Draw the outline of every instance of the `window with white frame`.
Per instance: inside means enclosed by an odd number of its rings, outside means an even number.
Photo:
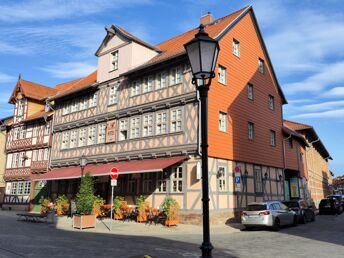
[[[151,92],[153,89],[153,76],[147,76],[149,77],[145,77],[143,81],[143,93]]]
[[[274,130],[270,130],[270,145],[272,146],[276,146],[276,132]]]
[[[122,119],[124,120],[120,120],[119,125],[119,140],[124,140],[128,139],[128,119]]]
[[[45,160],[49,160],[49,148],[45,148],[44,151],[44,155],[43,159]]]
[[[130,125],[130,129],[131,133],[130,134],[130,138],[138,138],[140,135],[140,117],[134,117],[130,119],[131,121]]]
[[[79,108],[79,104],[78,100],[73,100],[71,103],[71,112],[77,112]]]
[[[41,161],[43,160],[44,156],[44,149],[39,149],[38,154],[38,160]]]
[[[70,105],[67,101],[67,103],[65,103],[63,109],[62,114],[65,115],[70,113]]]
[[[112,70],[116,70],[118,69],[119,53],[117,49],[115,52],[111,53],[112,57],[112,62],[111,60],[112,66]]]
[[[111,87],[110,85],[109,92],[109,102],[108,104],[110,105],[115,104],[117,103],[118,95],[118,86],[116,85],[112,85]]]
[[[19,128],[14,128],[13,131],[13,139],[15,140],[19,139]]]
[[[18,167],[19,159],[19,157],[20,153],[14,153],[12,156],[12,168],[14,168]]]
[[[239,41],[233,38],[232,46],[233,48],[233,54],[238,57],[240,57],[240,45]]]
[[[157,192],[162,193],[168,192],[167,191],[167,177],[165,173],[166,172],[161,172],[157,173],[157,184],[156,189],[157,187]]]
[[[94,125],[89,127],[88,128],[88,135],[87,140],[88,138],[87,142],[87,145],[92,145],[96,144],[96,126]]]
[[[167,112],[160,112],[156,114],[156,128],[155,132],[157,135],[167,133]]]
[[[80,108],[79,108],[80,110],[84,110],[88,108],[88,97],[82,97],[80,100]]]
[[[261,74],[264,74],[265,65],[264,64],[264,60],[260,58],[258,60],[258,69]]]
[[[94,92],[96,93],[91,94],[89,101],[89,107],[93,107],[97,106],[98,100],[98,92]]]
[[[176,67],[172,69],[171,70],[170,81],[170,85],[173,85],[178,84],[182,82],[182,71],[180,66],[179,66],[177,67]]]
[[[154,173],[143,173],[143,193],[149,193],[153,191],[153,179]]]
[[[248,99],[253,100],[254,98],[254,86],[252,84],[248,83],[247,86],[247,93]]]
[[[24,183],[25,182],[22,181],[18,182],[17,191],[17,195],[23,195],[24,189]]]
[[[97,142],[98,144],[103,143],[105,143],[106,135],[106,124],[99,124],[98,127],[98,137]]]
[[[32,133],[33,137],[35,137],[39,134],[38,133],[40,126],[37,124],[35,124],[32,129],[33,132]]]
[[[19,167],[25,167],[26,153],[24,152],[20,152],[19,159]]]
[[[250,122],[248,122],[248,138],[249,140],[253,140],[254,138],[254,123]]]
[[[25,105],[25,101],[22,99],[23,100],[19,100],[18,103],[17,115],[18,117],[22,117],[24,114]]]
[[[45,126],[44,130],[45,128],[44,133],[45,135],[49,135],[50,133],[50,122],[47,122],[45,125]]]
[[[223,192],[227,190],[226,187],[227,187],[226,180],[226,168],[222,166],[219,166],[218,169],[218,178],[217,176],[218,182],[218,190],[221,192]]]
[[[70,146],[68,147],[73,148],[77,147],[77,138],[78,130],[72,130],[70,134]]]
[[[23,194],[26,195],[30,194],[31,186],[31,182],[29,181],[25,181],[24,186]]]
[[[11,189],[10,194],[14,195],[17,194],[17,190],[18,182],[12,182],[11,185]]]
[[[174,167],[172,170],[171,181],[172,179],[172,192],[183,192],[183,169],[180,165],[180,167]]]
[[[182,110],[180,109],[173,109],[175,110],[171,110],[170,127],[170,132],[177,132],[182,131]]]
[[[62,143],[61,147],[62,149],[66,149],[69,148],[69,131],[65,131],[67,132],[63,132],[62,137]]]
[[[219,130],[222,132],[227,132],[227,113],[221,112],[219,112]]]
[[[86,139],[87,128],[80,128],[79,130],[79,134],[78,147],[81,147],[86,146],[86,141],[87,137]]]
[[[262,170],[260,166],[254,166],[254,176],[255,188],[255,192],[258,193],[263,193],[263,185]]]
[[[167,74],[165,71],[157,74],[156,83],[156,87],[154,88],[158,89],[161,89],[167,87],[167,82],[166,77],[167,79]]]
[[[268,97],[268,105],[270,110],[274,110],[275,109],[275,105],[274,96],[270,95]]]
[[[26,130],[26,126],[24,125],[25,126],[21,126],[19,129],[20,133],[19,137],[21,138],[19,139],[24,139],[25,137]]]
[[[226,84],[227,79],[226,78],[226,68],[220,65],[218,67],[218,82],[224,84]]]
[[[136,82],[133,82],[131,90],[131,96],[136,96],[140,94],[140,82],[138,81],[134,81]]]
[[[143,115],[143,131],[142,133],[144,137],[147,136],[152,136],[153,134],[153,115],[151,114],[146,114],[148,115]]]
[[[38,150],[33,150],[32,161],[37,161]]]

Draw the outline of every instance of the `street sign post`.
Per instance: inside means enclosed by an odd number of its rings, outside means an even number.
[[[118,169],[115,167],[113,167],[110,172],[111,182],[111,200],[110,218],[111,222],[110,229],[110,231],[112,230],[113,218],[113,200],[114,190],[114,186],[117,186],[117,180],[119,175],[118,174]]]
[[[235,191],[241,191],[241,168],[238,164],[238,166],[236,166],[234,170],[235,170],[235,176],[234,180],[235,184]]]

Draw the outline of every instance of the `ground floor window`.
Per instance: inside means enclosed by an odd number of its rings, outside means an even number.
[[[167,191],[167,177],[165,172],[161,172],[157,174],[157,192],[162,193],[168,192]]]
[[[217,175],[218,181],[218,188],[220,192],[222,192],[226,191],[226,168],[221,166],[218,169],[218,177]]]
[[[262,172],[262,168],[259,166],[254,166],[254,176],[255,188],[255,192],[258,193],[263,193],[263,185]]]
[[[172,169],[172,174],[171,178],[172,182],[172,192],[182,192],[183,190],[183,168],[181,167],[176,167]]]
[[[154,173],[144,173],[143,176],[143,193],[149,193],[153,191],[153,179],[154,179],[153,177]]]
[[[15,182],[11,182],[10,185],[10,194],[13,195],[28,195],[30,194],[31,186],[31,182],[29,181],[19,181]]]

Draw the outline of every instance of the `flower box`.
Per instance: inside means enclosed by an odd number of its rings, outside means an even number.
[[[93,215],[80,215],[77,214],[73,215],[73,227],[76,228],[82,229],[87,228],[95,228],[96,226],[96,216],[92,214]]]

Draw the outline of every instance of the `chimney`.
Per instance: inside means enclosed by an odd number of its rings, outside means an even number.
[[[208,11],[208,13],[200,18],[200,23],[204,25],[207,25],[213,22],[214,21],[213,16],[210,11],[209,13]]]

